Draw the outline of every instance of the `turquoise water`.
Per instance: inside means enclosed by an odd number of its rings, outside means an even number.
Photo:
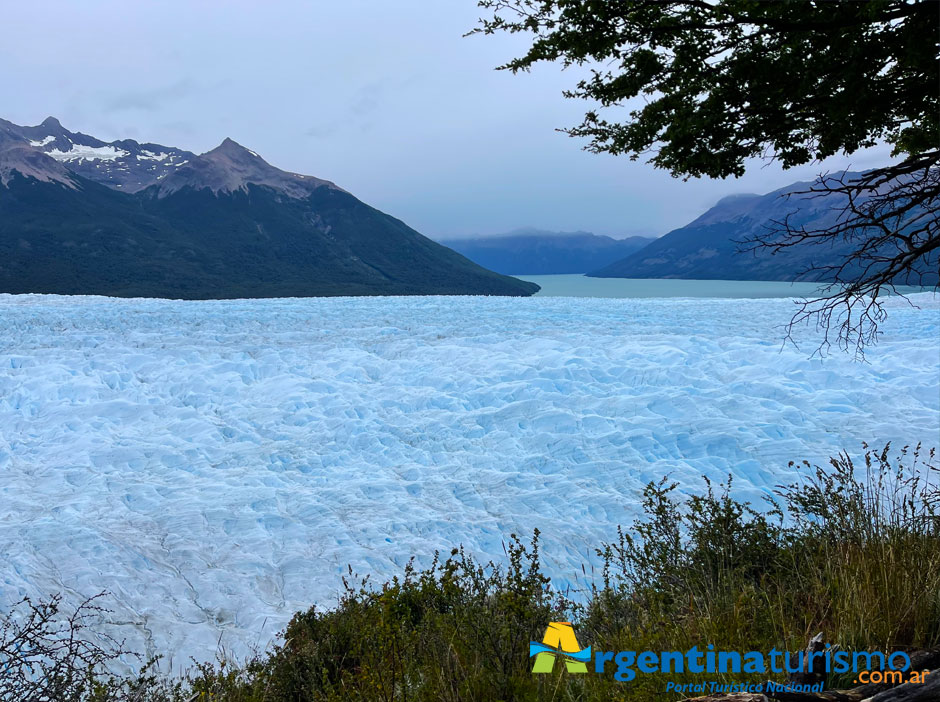
[[[644,298],[682,297],[687,298],[779,298],[811,296],[820,290],[819,284],[803,282],[703,280],[598,278],[593,278],[577,274],[559,275],[520,275],[514,277],[539,284],[542,288],[537,296],[564,297]],[[919,288],[899,288],[899,292],[920,292]]]

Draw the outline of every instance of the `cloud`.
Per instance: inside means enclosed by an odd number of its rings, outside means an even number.
[[[357,88],[344,104],[337,115],[330,119],[326,119],[310,127],[305,131],[305,135],[312,138],[332,138],[344,130],[363,132],[370,131],[374,126],[376,116],[381,114],[388,102],[387,97],[389,84],[385,79],[372,81]]]
[[[104,105],[104,111],[110,113],[125,111],[133,111],[156,112],[161,110],[169,103],[179,101],[197,93],[201,88],[187,77],[165,86],[148,91],[136,91],[123,93],[115,96],[106,101]]]

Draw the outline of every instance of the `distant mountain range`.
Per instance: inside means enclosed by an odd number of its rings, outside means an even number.
[[[653,238],[637,237],[618,239],[586,232],[553,232],[534,229],[519,229],[504,235],[447,240],[443,243],[484,267],[497,272],[512,275],[531,275],[584,273],[598,269],[636,252],[652,242]]]
[[[129,140],[107,142],[66,129],[53,117],[38,126],[24,127],[0,119],[0,292],[83,294],[182,298],[189,299],[284,296],[445,294],[532,295],[539,286],[489,271],[448,248],[425,237],[398,220],[367,205],[329,181],[279,170],[230,139],[201,156],[178,148]]]
[[[826,275],[811,268],[842,262],[858,243],[839,241],[824,245],[799,245],[772,255],[768,250],[742,251],[742,242],[756,235],[767,233],[775,221],[783,221],[789,214],[791,225],[810,229],[826,227],[836,220],[836,196],[808,197],[797,194],[809,189],[812,183],[799,182],[764,195],[745,194],[726,197],[690,224],[672,231],[622,259],[588,274],[593,277],[656,278],[791,281],[826,281]],[[937,265],[931,262],[932,270],[925,270],[923,285],[936,285],[938,280]]]

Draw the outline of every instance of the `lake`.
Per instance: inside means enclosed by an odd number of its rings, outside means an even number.
[[[802,282],[656,279],[594,278],[579,274],[558,275],[518,275],[513,277],[537,283],[543,289],[536,295],[550,297],[645,298],[783,298],[811,296],[820,289],[820,283]],[[900,292],[921,292],[920,288],[899,288]]]

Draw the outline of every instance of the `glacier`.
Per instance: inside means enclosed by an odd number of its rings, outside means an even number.
[[[272,642],[295,610],[335,603],[347,567],[378,580],[398,574],[411,555],[423,562],[462,543],[474,556],[500,561],[507,535],[541,529],[547,568],[562,586],[585,587],[596,548],[633,520],[643,484],[669,474],[688,492],[733,474],[737,495],[755,499],[794,477],[789,460],[823,461],[843,448],[857,454],[862,444],[940,442],[940,296],[927,293],[890,301],[884,336],[862,364],[842,355],[811,359],[816,332],[804,329],[801,349],[782,345],[783,327],[794,310],[794,300],[424,297],[182,301],[0,294],[0,608],[23,597],[61,593],[72,603],[106,589],[112,631],[138,652],[171,652],[164,664],[172,668],[215,657],[219,648],[237,659]]]

